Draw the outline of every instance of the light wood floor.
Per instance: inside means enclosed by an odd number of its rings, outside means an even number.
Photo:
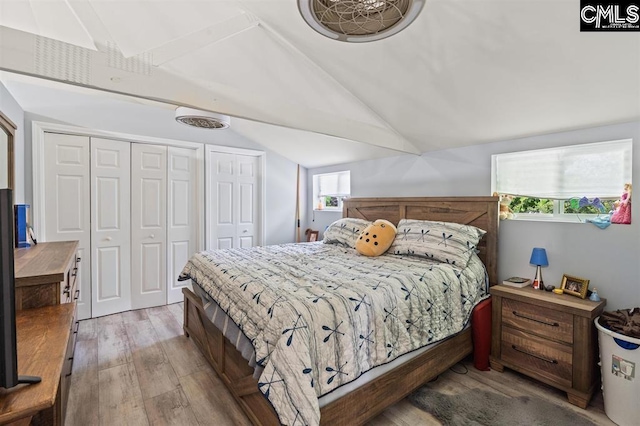
[[[121,425],[248,425],[248,421],[213,370],[209,366],[193,343],[182,334],[182,303],[123,313],[80,322],[66,420],[68,426]],[[563,393],[508,370],[503,373],[476,371],[467,360],[467,374],[462,375],[449,371],[428,386],[453,394],[469,389],[484,389],[513,397],[535,394],[588,416],[597,424],[614,425],[604,414],[601,392],[596,395],[587,410],[582,410],[568,403]],[[370,426],[440,425],[433,417],[415,407],[405,399],[392,406],[370,422]],[[454,370],[465,370],[459,364]]]

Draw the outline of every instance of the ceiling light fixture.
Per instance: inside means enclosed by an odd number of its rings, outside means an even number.
[[[339,41],[350,42],[365,42],[379,40],[400,32],[415,20],[424,5],[425,0],[298,0],[298,6],[304,20],[316,31],[325,36]]]
[[[225,129],[229,127],[230,123],[230,117],[226,115],[185,107],[177,107],[175,114],[175,119],[180,123],[194,127],[210,129]]]

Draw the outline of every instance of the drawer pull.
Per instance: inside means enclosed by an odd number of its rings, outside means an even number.
[[[512,311],[512,312],[514,316],[529,320],[547,325],[554,327],[559,327],[559,325],[557,322],[553,322],[553,323],[545,321],[530,317],[520,314],[516,311]]]
[[[551,359],[540,356],[529,352],[518,348],[516,345],[512,345],[512,349],[519,352],[536,358],[549,363],[554,364],[558,364],[558,361],[554,359]]]
[[[73,270],[74,271],[72,275],[74,277],[76,277],[78,272],[77,273],[78,269],[77,267],[74,267]]]
[[[76,321],[75,324],[76,325],[75,330],[73,333],[73,334],[77,334],[79,330],[79,321]]]
[[[74,295],[74,301],[77,300],[78,300],[80,291],[80,289],[76,289]]]
[[[77,257],[76,260],[77,263],[81,262],[81,257]]]

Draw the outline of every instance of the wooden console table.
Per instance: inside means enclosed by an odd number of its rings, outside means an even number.
[[[33,424],[43,424],[62,425],[64,420],[64,388],[69,380],[75,337],[75,303],[72,303],[18,311],[17,316],[18,368],[21,375],[41,376],[42,382],[35,384],[22,384],[10,389],[0,388],[0,425],[8,424],[22,420],[27,424],[30,417]]]

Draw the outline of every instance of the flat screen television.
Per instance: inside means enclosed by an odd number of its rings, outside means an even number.
[[[36,383],[40,381],[40,377],[18,376],[15,304],[14,245],[14,222],[12,189],[0,189],[0,314],[0,342],[2,346],[0,352],[0,388],[10,388],[22,383]]]

